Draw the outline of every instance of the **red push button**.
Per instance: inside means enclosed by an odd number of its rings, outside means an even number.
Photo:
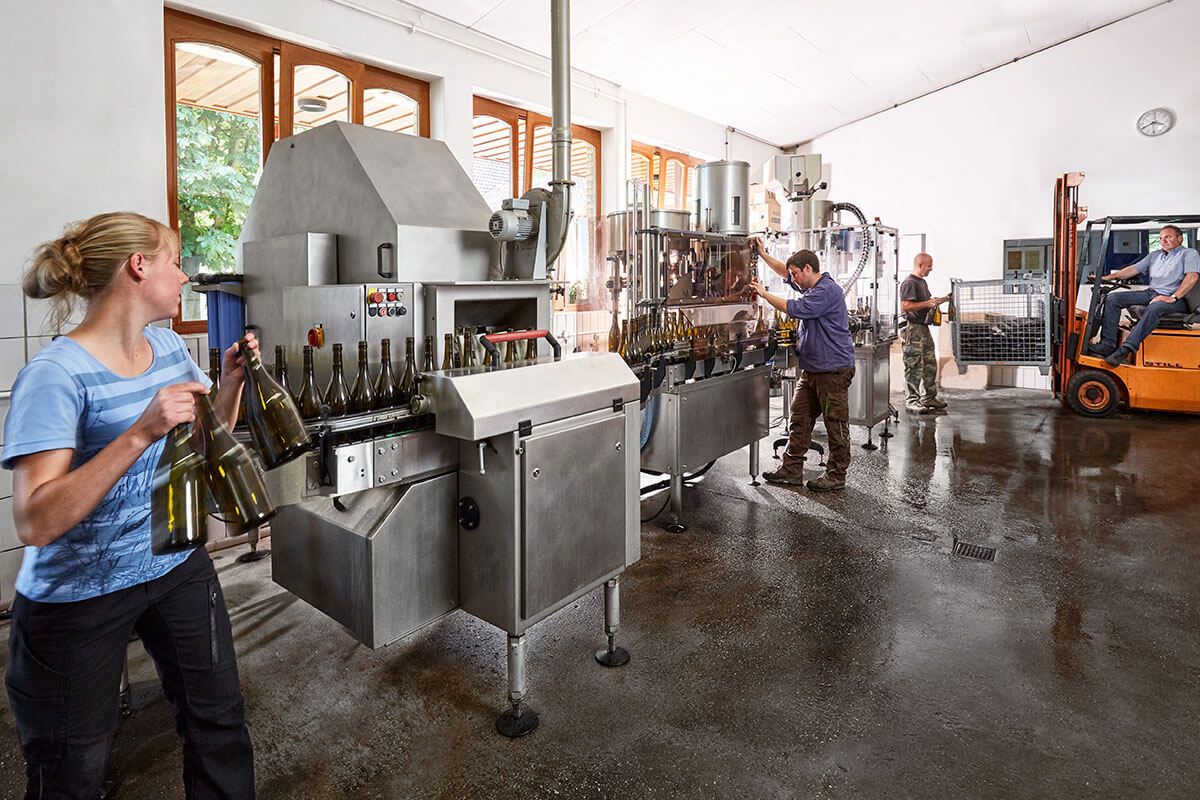
[[[318,348],[323,347],[324,341],[324,333],[323,328],[318,326],[309,329],[307,335],[307,341],[310,346]]]
[[[369,302],[374,303],[380,303],[384,301],[384,296],[382,292],[375,291],[369,298]]]

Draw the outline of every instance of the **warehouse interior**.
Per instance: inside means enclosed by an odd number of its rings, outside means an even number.
[[[50,302],[25,296],[20,285],[36,248],[74,220],[127,209],[176,230],[185,285],[171,327],[202,371],[249,330],[299,422],[305,445],[272,462],[253,420],[235,427],[274,505],[261,528],[212,514],[203,530],[230,619],[259,798],[423,797],[1194,797],[1200,790],[1197,748],[1197,493],[1187,477],[1200,469],[1200,294],[1190,266],[1200,234],[1200,192],[1187,176],[1200,166],[1195,0],[805,3],[644,0],[101,0],[54,11],[38,3],[11,4],[0,54],[13,123],[1,130],[0,413],[8,415],[20,371],[87,312],[84,305],[56,333]],[[207,797],[180,779],[186,755],[154,663],[137,640],[129,642],[103,798]],[[853,359],[847,418],[826,416],[793,453],[814,340],[790,257],[814,252],[839,295]],[[1107,275],[1170,256],[1172,230],[1186,266],[1164,292],[1177,308],[1135,344],[1147,306],[1114,307],[1128,280]],[[0,609],[9,608],[37,551],[18,530],[21,480],[0,469]],[[27,797],[27,748],[12,706],[0,702],[0,798]],[[919,327],[932,337],[925,400],[913,393],[910,334]],[[345,346],[347,407],[338,412],[323,389],[309,414],[300,385],[339,382]],[[913,312],[906,284],[925,259],[932,314]],[[844,487],[836,484],[840,428],[851,440]],[[10,621],[1,621],[0,659],[10,671]],[[357,408],[363,381],[381,398]],[[776,479],[793,467],[813,481]]]

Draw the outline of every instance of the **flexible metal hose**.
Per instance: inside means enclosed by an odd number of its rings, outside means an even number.
[[[847,295],[862,274],[865,269],[874,246],[874,242],[869,233],[865,231],[864,235],[866,239],[860,260],[853,274],[842,286],[843,294]],[[833,203],[830,208],[832,215],[842,211],[846,211],[856,216],[860,224],[865,228],[867,221],[862,211],[855,205],[851,203]]]

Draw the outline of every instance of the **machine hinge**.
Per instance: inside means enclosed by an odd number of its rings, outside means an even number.
[[[624,406],[624,401],[619,398],[612,401],[612,409],[614,413],[622,413]]]
[[[525,438],[530,436],[532,431],[532,424],[530,420],[527,420],[518,422],[518,434],[520,438]]]

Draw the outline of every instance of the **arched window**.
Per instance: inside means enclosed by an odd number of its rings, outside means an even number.
[[[168,196],[172,225],[180,234],[184,271],[231,272],[236,269],[236,244],[267,153],[275,140],[337,119],[401,132],[429,136],[429,83],[389,71],[168,9],[164,13],[165,54],[168,71],[167,92]],[[182,333],[203,333],[207,328],[205,298],[186,287],[175,329]]]

